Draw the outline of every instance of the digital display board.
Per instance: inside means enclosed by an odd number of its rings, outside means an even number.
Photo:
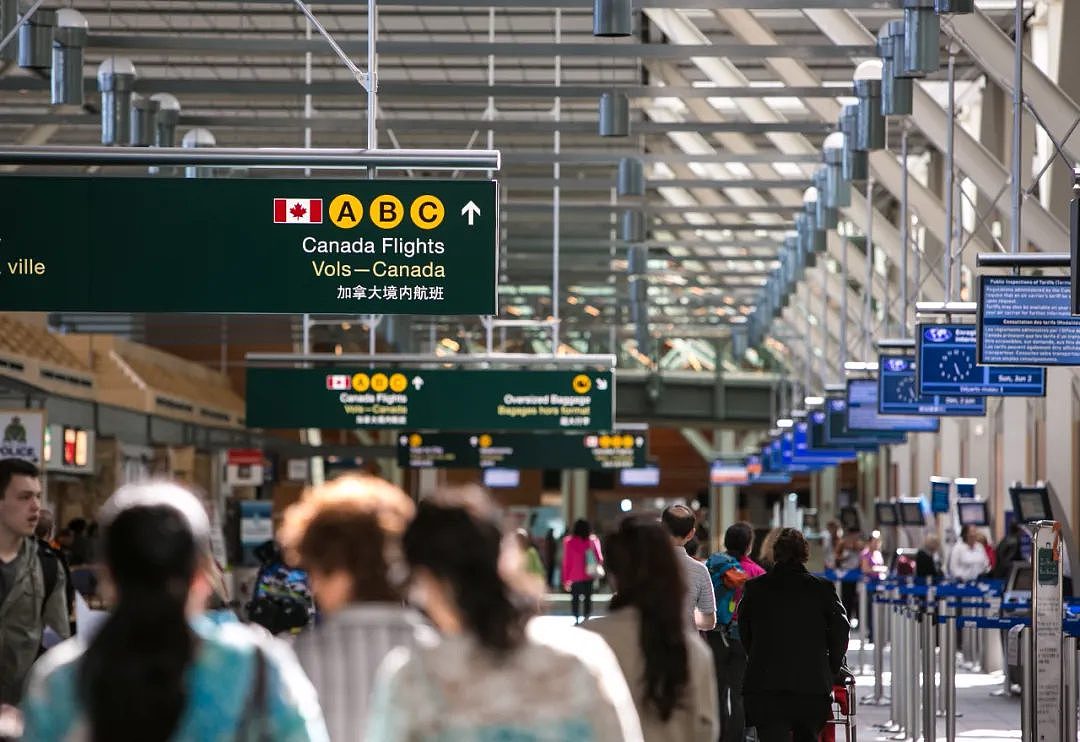
[[[973,501],[957,502],[957,508],[958,520],[961,525],[969,525],[983,527],[989,526],[989,515],[986,501],[971,500]]]
[[[750,474],[746,464],[727,461],[714,461],[710,469],[710,483],[715,486],[742,486],[750,483]]]
[[[660,483],[660,468],[653,465],[639,468],[619,469],[619,482],[620,486],[629,487],[657,487]]]
[[[977,364],[977,344],[978,326],[970,324],[919,324],[917,335],[917,373],[918,389],[921,394],[991,396],[1045,396],[1045,369],[1040,367],[994,366],[981,366]]]
[[[1021,366],[1080,366],[1080,316],[1071,315],[1071,283],[1069,277],[997,276],[984,275],[979,280],[977,361],[981,364]]]
[[[856,459],[856,451],[852,449],[815,449],[811,447],[809,433],[810,421],[800,421],[795,423],[793,434],[794,449],[793,454],[793,462],[798,463],[802,462],[831,464]]]
[[[496,468],[489,468],[483,470],[483,480],[484,486],[491,489],[510,488],[517,488],[520,484],[520,471],[512,469]]]
[[[878,382],[874,379],[848,380],[847,411],[848,428],[854,430],[918,432],[937,432],[939,428],[939,419],[933,416],[901,415],[885,415],[878,412]]]
[[[406,432],[398,436],[397,455],[399,465],[408,468],[472,468],[541,469],[547,468],[596,470],[644,467],[647,463],[648,438],[645,431],[610,433],[490,433]]]
[[[958,478],[954,481],[956,488],[958,498],[963,499],[975,498],[976,494],[977,479],[973,478]]]
[[[898,431],[884,431],[852,430],[848,427],[847,402],[845,398],[831,397],[826,400],[824,434],[824,440],[827,446],[847,447],[872,449],[887,444],[901,444],[906,442],[906,433]]]
[[[931,493],[931,508],[933,513],[946,513],[950,511],[951,480],[937,477],[931,477],[930,483]]]
[[[884,414],[954,416],[985,416],[985,397],[966,395],[924,395],[919,393],[916,375],[916,364],[914,356],[898,355],[881,355],[879,359],[879,378],[878,411]]]

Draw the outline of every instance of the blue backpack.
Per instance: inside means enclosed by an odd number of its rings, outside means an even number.
[[[746,576],[737,559],[724,551],[711,555],[706,562],[706,566],[710,574],[715,594],[717,610],[717,627],[730,625],[737,606],[735,599],[737,588],[746,581]],[[734,587],[729,587],[723,580],[724,575],[731,569],[735,569],[743,579],[736,580],[738,584]]]

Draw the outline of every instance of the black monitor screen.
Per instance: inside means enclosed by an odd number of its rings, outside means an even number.
[[[899,522],[899,514],[895,503],[875,503],[875,513],[878,526],[896,526]]]
[[[1042,520],[1052,520],[1048,489],[1044,487],[1026,487],[1024,488],[1010,488],[1010,494],[1018,519],[1022,523],[1030,523]]]
[[[840,521],[845,531],[857,531],[861,530],[861,523],[859,513],[857,509],[851,506],[844,506],[840,512]]]
[[[983,501],[962,501],[957,503],[958,518],[961,525],[968,525],[984,527],[989,525],[989,517],[987,503]]]
[[[902,501],[898,503],[899,507],[900,521],[904,526],[926,526],[926,521],[921,499],[911,501]]]
[[[1033,577],[1033,571],[1031,565],[1025,564],[1017,564],[1013,566],[1007,585],[1007,592],[1019,591],[1022,592],[1030,592],[1032,589]]]

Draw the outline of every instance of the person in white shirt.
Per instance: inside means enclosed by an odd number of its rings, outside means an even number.
[[[956,580],[969,581],[976,579],[990,570],[989,556],[983,544],[978,541],[976,527],[971,525],[964,525],[961,530],[960,539],[953,548],[948,558],[947,569],[948,576]]]

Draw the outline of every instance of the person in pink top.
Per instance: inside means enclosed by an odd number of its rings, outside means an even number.
[[[578,519],[574,524],[569,535],[563,538],[563,555],[561,572],[563,588],[571,594],[571,605],[576,624],[591,617],[593,582],[596,576],[595,571],[590,572],[589,557],[590,553],[597,568],[603,565],[603,559],[599,539],[592,534],[590,524],[585,519]]]

